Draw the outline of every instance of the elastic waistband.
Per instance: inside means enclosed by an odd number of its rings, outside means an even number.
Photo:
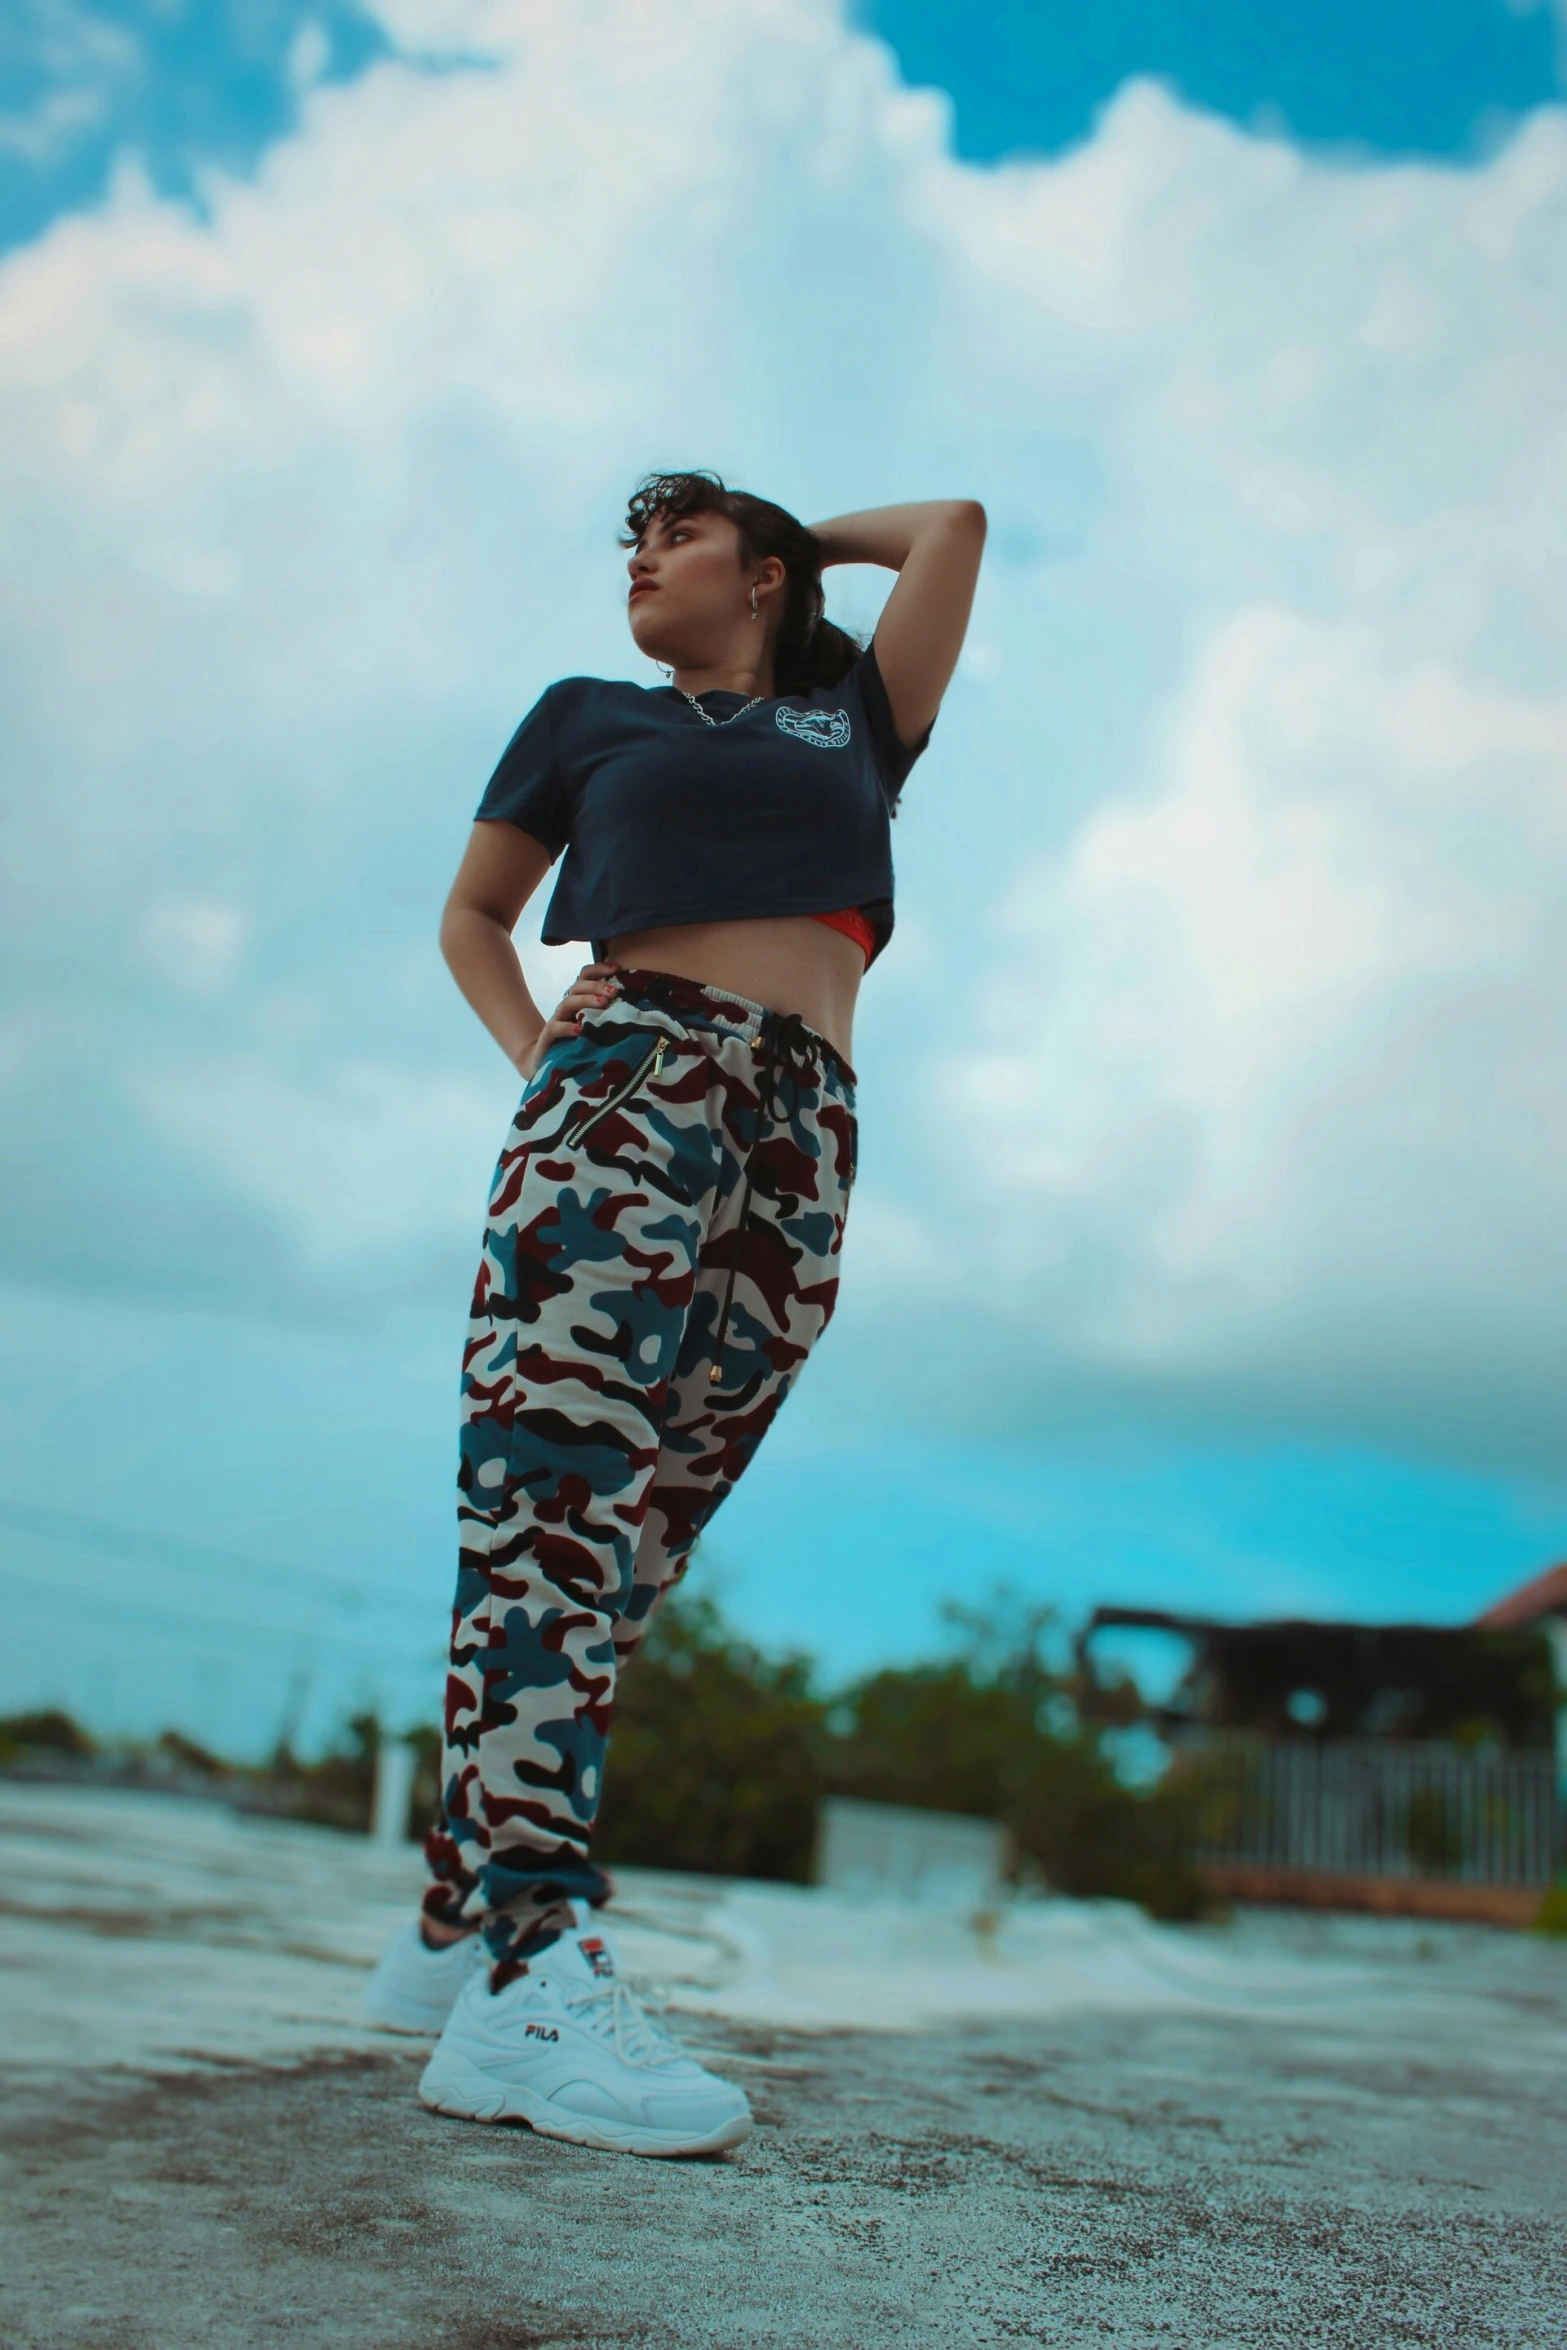
[[[676,1017],[754,1042],[785,1017],[752,1000],[726,990],[718,990],[681,975],[640,967],[618,969],[620,999],[664,1010]],[[846,1089],[853,1095],[857,1081],[852,1067],[830,1042],[812,1027],[788,1015],[796,1033],[804,1036],[824,1065],[833,1067]]]

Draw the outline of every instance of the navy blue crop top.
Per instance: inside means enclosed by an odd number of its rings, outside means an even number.
[[[931,730],[911,747],[899,741],[873,644],[837,686],[765,700],[730,725],[706,726],[677,689],[575,676],[550,685],[519,726],[491,777],[474,819],[509,821],[563,861],[541,930],[546,945],[586,938],[600,960],[611,937],[653,927],[861,908],[872,925],[879,954],[894,926],[889,814]],[[745,705],[742,694],[714,689],[701,700],[720,722]]]

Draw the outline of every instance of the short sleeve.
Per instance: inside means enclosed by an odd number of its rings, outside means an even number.
[[[860,696],[877,761],[891,798],[896,799],[911,769],[930,741],[930,724],[912,746],[902,742],[898,735],[872,638],[852,673],[858,683]]]
[[[552,859],[566,846],[571,830],[571,800],[556,757],[550,701],[553,688],[546,690],[517,728],[492,774],[475,815],[475,821],[506,821],[531,835],[548,850]]]

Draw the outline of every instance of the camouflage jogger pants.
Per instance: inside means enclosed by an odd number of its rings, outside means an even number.
[[[745,1468],[836,1303],[839,1256],[857,1152],[854,1072],[804,1021],[658,971],[622,970],[618,996],[547,1053],[525,1091],[495,1175],[464,1360],[458,1513],[460,1552],[447,1688],[442,1813],[427,1843],[432,1918],[480,1921],[497,1968],[555,1937],[572,1896],[603,1900],[608,1884],[590,1855],[617,1675],[705,1525]]]

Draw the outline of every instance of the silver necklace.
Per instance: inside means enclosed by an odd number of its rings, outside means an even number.
[[[763,694],[755,696],[727,718],[721,720],[713,717],[696,697],[685,688],[675,688],[682,694],[706,725],[716,728],[733,723],[766,698]]]

